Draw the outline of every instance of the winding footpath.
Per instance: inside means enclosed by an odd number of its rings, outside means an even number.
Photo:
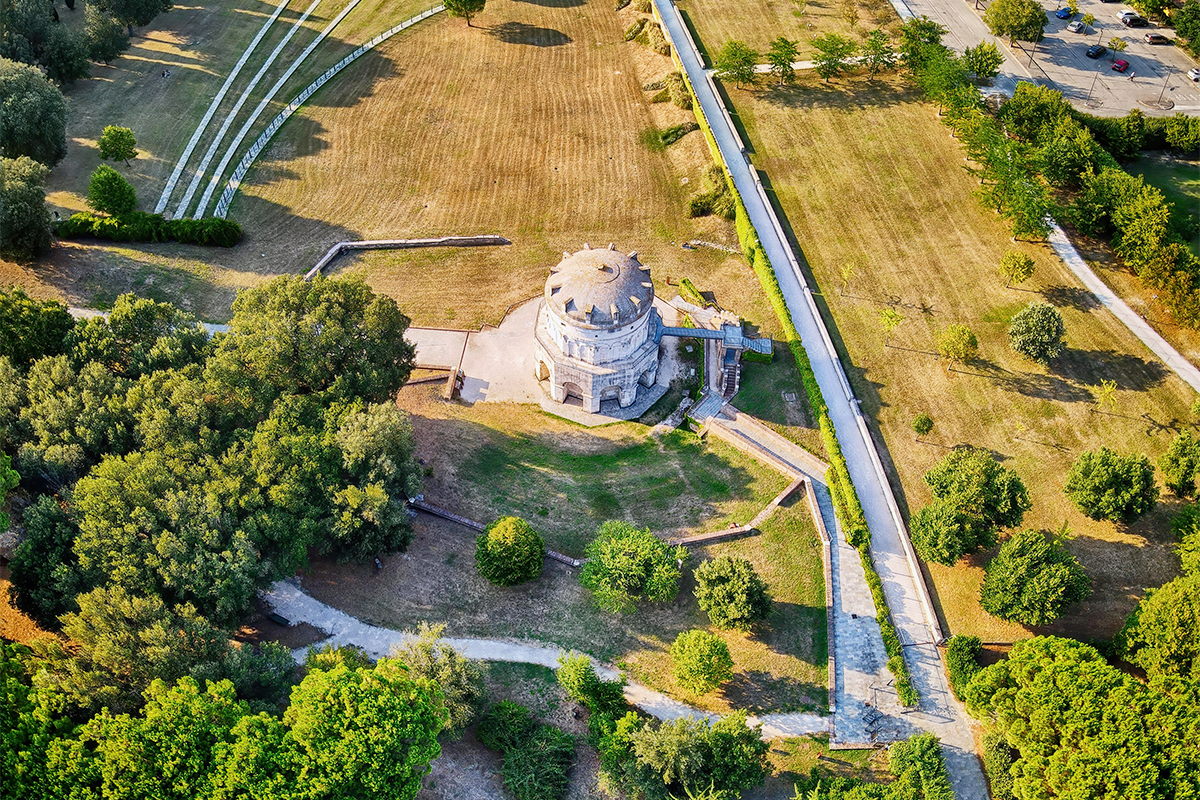
[[[386,656],[412,638],[411,634],[369,625],[306,594],[293,581],[279,581],[262,595],[274,611],[292,622],[304,622],[330,635],[323,644],[359,646],[375,659]],[[446,637],[444,641],[471,659],[534,664],[556,669],[560,657],[568,652],[559,648],[492,639],[456,638]],[[628,683],[625,690],[627,701],[662,721],[691,716],[716,719],[717,715],[689,706],[640,684]],[[831,731],[831,718],[813,714],[791,713],[765,715],[748,719],[751,725],[762,723],[763,739],[784,738]],[[605,680],[615,679],[619,673],[612,667],[593,661],[598,674]],[[299,664],[304,661],[308,648],[300,648],[292,654]]]
[[[799,266],[762,185],[702,63],[696,47],[671,0],[654,0],[656,11],[686,73],[733,180],[770,261],[826,402],[872,534],[872,553],[893,619],[905,651],[913,682],[922,699],[919,709],[903,715],[890,715],[888,730],[935,733],[941,740],[955,794],[961,800],[985,800],[990,796],[974,747],[974,737],[965,711],[948,690],[937,645],[942,635],[896,503],[871,436]]]

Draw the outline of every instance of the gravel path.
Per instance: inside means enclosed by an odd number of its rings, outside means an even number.
[[[279,581],[262,595],[273,610],[293,623],[305,622],[331,635],[322,644],[359,646],[375,659],[386,656],[396,647],[409,639],[411,634],[370,625],[312,598],[291,581]],[[528,663],[556,669],[558,660],[566,651],[556,647],[494,639],[448,638],[443,640],[467,656],[478,660]],[[659,719],[668,720],[691,716],[716,719],[717,715],[694,708],[640,684],[631,683],[626,686],[625,694],[630,703]],[[770,714],[750,718],[750,724],[762,723],[763,739],[783,738],[830,731],[832,718],[813,714],[794,713],[790,714]],[[607,681],[616,678],[619,672],[608,666],[595,661],[597,673]],[[297,663],[304,660],[307,647],[294,652]]]

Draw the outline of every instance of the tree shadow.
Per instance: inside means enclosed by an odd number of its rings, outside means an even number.
[[[878,84],[878,91],[866,81],[865,76],[841,77],[838,83],[800,81],[790,84],[771,83],[758,92],[760,99],[771,104],[791,109],[807,109],[821,107],[833,107],[843,109],[887,108],[915,98],[915,93],[897,89],[890,84]]]
[[[336,75],[328,84],[305,101],[305,106],[319,106],[329,108],[347,108],[355,106],[363,99],[374,95],[376,85],[387,80],[404,77],[404,70],[398,68],[393,60],[384,54],[379,47],[366,52]],[[332,90],[326,90],[331,84],[337,87]],[[349,42],[343,45],[349,47]]]
[[[1070,403],[1077,402],[1091,402],[1095,399],[1087,389],[1058,376],[1033,373],[1014,373],[985,358],[976,358],[968,365],[980,371],[966,374],[973,374],[990,379],[1000,387],[1032,398]]]
[[[1091,386],[1099,386],[1102,380],[1113,380],[1121,390],[1145,391],[1163,382],[1169,374],[1165,366],[1157,361],[1147,361],[1135,355],[1107,350],[1086,350],[1068,349],[1051,364],[1055,370]]]
[[[552,29],[539,27],[520,22],[510,21],[486,29],[491,36],[505,43],[529,45],[539,47],[554,47],[568,44],[573,41],[569,36],[560,31]]]
[[[542,7],[551,8],[571,8],[585,5],[587,0],[516,0],[519,2],[526,3]]]
[[[800,680],[790,676],[777,676],[763,670],[749,670],[735,673],[732,679],[721,687],[721,695],[734,707],[755,713],[778,712],[780,698],[794,699],[788,705],[789,709],[813,711],[826,705],[827,687]]]
[[[1058,307],[1067,307],[1086,312],[1092,311],[1099,308],[1100,304],[1093,293],[1085,288],[1061,285],[1042,287],[1040,293],[1047,302]]]

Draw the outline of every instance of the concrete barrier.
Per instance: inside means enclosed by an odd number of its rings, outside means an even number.
[[[479,236],[453,236],[424,239],[403,239],[346,241],[337,243],[306,273],[305,280],[311,280],[340,255],[347,251],[356,250],[399,249],[408,249],[438,247],[462,247],[511,245],[511,241],[499,235],[481,235]]]

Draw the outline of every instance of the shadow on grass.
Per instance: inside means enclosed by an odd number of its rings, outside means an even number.
[[[1032,398],[1064,402],[1091,402],[1095,399],[1086,388],[1061,377],[1034,373],[1019,373],[1010,371],[985,358],[976,358],[967,365],[974,372],[961,369],[952,370],[962,374],[979,376],[992,380],[997,386]]]
[[[771,84],[760,91],[760,98],[769,104],[794,109],[806,109],[822,107],[834,107],[845,110],[889,107],[918,99],[917,93],[910,91],[897,91],[894,85],[886,83],[872,84],[866,81],[865,76],[855,76],[851,78],[841,78],[838,83],[807,80],[791,84]]]
[[[1107,350],[1086,350],[1068,349],[1050,365],[1056,371],[1087,385],[1099,386],[1102,380],[1114,380],[1120,390],[1145,391],[1163,382],[1169,374],[1165,366],[1159,361],[1148,361],[1134,355]]]
[[[365,53],[306,101],[304,105],[334,108],[349,108],[355,106],[364,99],[373,95],[376,85],[383,81],[403,77],[404,71],[398,68],[393,60],[386,56],[381,49],[377,48]],[[347,41],[343,46],[352,47]]]
[[[586,0],[519,0],[517,1],[547,8],[571,8],[581,6],[586,4]]]
[[[566,45],[573,41],[571,37],[560,31],[552,29],[539,27],[520,22],[510,21],[488,28],[487,32],[495,38],[505,43],[514,44],[522,44],[540,47],[553,47]]]
[[[1085,312],[1098,309],[1101,305],[1093,293],[1084,287],[1058,285],[1041,288],[1040,292],[1045,300],[1056,307],[1068,307]]]
[[[800,680],[790,676],[774,676],[764,670],[748,670],[734,674],[734,678],[722,686],[721,693],[731,706],[755,713],[764,713],[784,710],[772,705],[781,697],[795,698],[796,705],[785,710],[794,711],[813,711],[826,706],[827,687]]]

